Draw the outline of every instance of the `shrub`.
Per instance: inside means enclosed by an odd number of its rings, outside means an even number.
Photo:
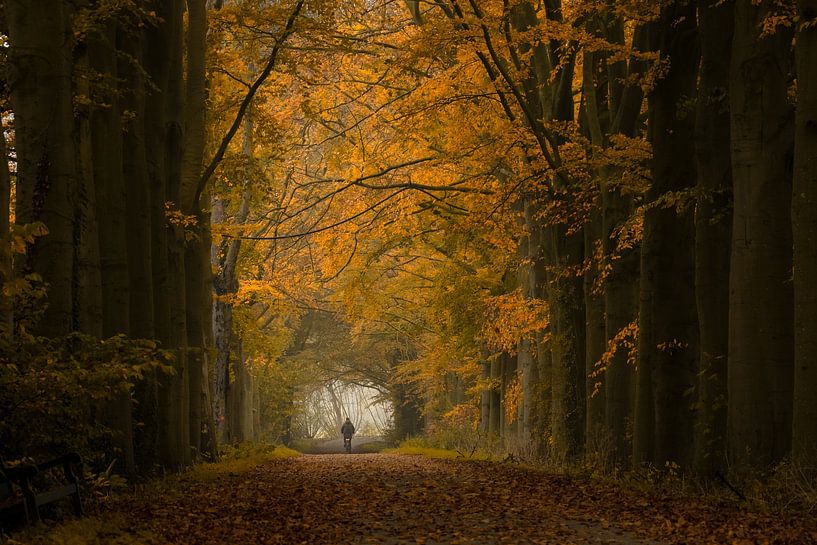
[[[86,335],[76,334],[50,339],[21,334],[12,340],[7,336],[0,338],[0,443],[3,455],[11,460],[25,457],[46,458],[69,451],[77,451],[95,468],[104,468],[113,453],[111,442],[113,432],[102,423],[103,411],[107,402],[124,392],[131,393],[135,383],[149,373],[157,371],[171,372],[172,354],[162,350],[152,341],[127,339],[121,335],[102,341]]]

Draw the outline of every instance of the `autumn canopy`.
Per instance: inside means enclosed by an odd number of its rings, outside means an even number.
[[[498,449],[530,460],[623,469],[648,465],[710,477],[732,468],[768,468],[785,460],[813,463],[817,438],[817,1],[769,0],[544,0],[158,0],[6,1],[0,19],[0,99],[4,137],[0,139],[0,219],[0,454],[10,460],[78,450],[93,467],[106,468],[112,459],[128,478],[215,458],[223,445],[245,441],[287,442],[336,433],[347,415],[396,441],[421,434],[449,449]]]

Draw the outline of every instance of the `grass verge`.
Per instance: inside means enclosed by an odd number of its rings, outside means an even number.
[[[480,452],[475,452],[471,455],[463,454],[455,450],[437,448],[408,444],[405,443],[396,448],[383,449],[381,453],[389,454],[423,456],[436,459],[461,460],[471,460],[486,461],[491,459],[490,455]]]
[[[86,497],[96,498],[89,501],[86,510],[91,515],[78,519],[73,519],[56,522],[50,521],[34,526],[21,529],[9,536],[0,535],[0,545],[158,545],[166,543],[144,530],[134,527],[133,522],[123,514],[112,511],[111,505],[124,501],[148,501],[151,496],[181,496],[191,482],[206,483],[216,481],[225,476],[247,472],[267,462],[301,456],[299,452],[285,447],[261,444],[244,444],[225,447],[219,463],[199,463],[180,473],[149,482],[135,492],[108,493],[104,496],[93,490],[91,494],[86,493]]]

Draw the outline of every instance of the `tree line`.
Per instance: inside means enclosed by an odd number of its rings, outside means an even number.
[[[536,445],[558,460],[572,459],[603,444],[616,463],[630,465],[671,463],[707,474],[733,466],[770,466],[789,456],[807,462],[814,451],[814,302],[811,274],[814,259],[813,208],[815,177],[814,89],[810,85],[815,9],[813,2],[736,2],[680,1],[628,6],[614,2],[573,7],[562,3],[444,1],[411,4],[418,24],[458,30],[493,84],[504,115],[527,132],[522,160],[538,182],[519,186],[517,208],[525,231],[518,244],[519,266],[511,285],[529,299],[546,301],[550,324],[537,335],[520,339],[516,348],[483,363],[483,377],[492,385],[481,393],[481,429]],[[634,139],[650,145],[646,172],[633,175],[632,166],[640,161]],[[577,141],[587,150],[578,164],[569,147]],[[630,154],[625,163],[608,159],[613,152]],[[637,188],[648,177],[647,190]]]
[[[441,0],[407,3],[409,15],[394,15],[377,36],[390,36],[383,67],[372,61],[354,81],[369,77],[367,111],[325,106],[320,123],[355,127],[375,112],[384,119],[364,125],[372,132],[390,130],[423,166],[363,186],[380,194],[405,188],[426,192],[411,205],[429,213],[425,222],[405,221],[368,254],[366,263],[392,272],[405,291],[408,273],[429,281],[415,280],[425,309],[401,299],[396,289],[387,304],[371,296],[368,304],[381,305],[380,316],[403,314],[389,323],[416,351],[397,365],[425,399],[427,423],[444,422],[466,406],[474,409],[480,431],[560,462],[599,451],[622,467],[675,464],[708,476],[731,467],[768,467],[788,457],[807,462],[815,447],[813,380],[814,298],[810,281],[813,264],[814,94],[810,79],[815,7],[810,2],[676,1],[653,3],[486,2]],[[348,155],[367,151],[342,129],[327,132]],[[406,254],[422,249],[427,266],[408,270]],[[377,276],[365,284],[376,289],[388,285]],[[362,259],[351,275],[366,276]],[[407,126],[427,131],[418,138]],[[450,178],[456,168],[467,177]],[[362,305],[357,318],[367,321]]]
[[[12,170],[0,169],[8,236],[27,250],[2,255],[4,334],[58,338],[78,331],[96,338],[154,339],[172,354],[173,373],[151,371],[95,411],[110,426],[129,472],[158,464],[179,468],[228,437],[251,436],[260,393],[247,369],[248,357],[271,361],[305,349],[315,311],[350,323],[374,361],[342,371],[391,392],[401,430],[416,432],[421,400],[429,425],[467,406],[481,432],[562,462],[600,451],[620,466],[675,464],[707,475],[732,466],[769,466],[789,456],[806,461],[817,440],[815,377],[814,207],[815,163],[814,2],[677,0],[664,2],[448,1],[389,3],[144,2],[126,9],[114,2],[6,4],[3,25],[8,39],[5,120]],[[48,302],[37,321],[23,319],[30,301],[45,288]],[[285,59],[273,90],[266,80],[279,64]]]

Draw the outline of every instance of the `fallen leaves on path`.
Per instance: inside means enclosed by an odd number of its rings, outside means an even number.
[[[723,543],[735,545],[764,544],[772,545],[817,543],[817,527],[813,521],[796,521],[666,497],[645,498],[614,486],[559,477],[518,467],[486,463],[469,463],[390,455],[323,455],[271,461],[246,472],[219,475],[207,482],[183,478],[177,494],[128,500],[117,508],[129,512],[133,532],[148,530],[165,542],[196,545],[257,543],[272,544],[498,544],[698,544]]]

